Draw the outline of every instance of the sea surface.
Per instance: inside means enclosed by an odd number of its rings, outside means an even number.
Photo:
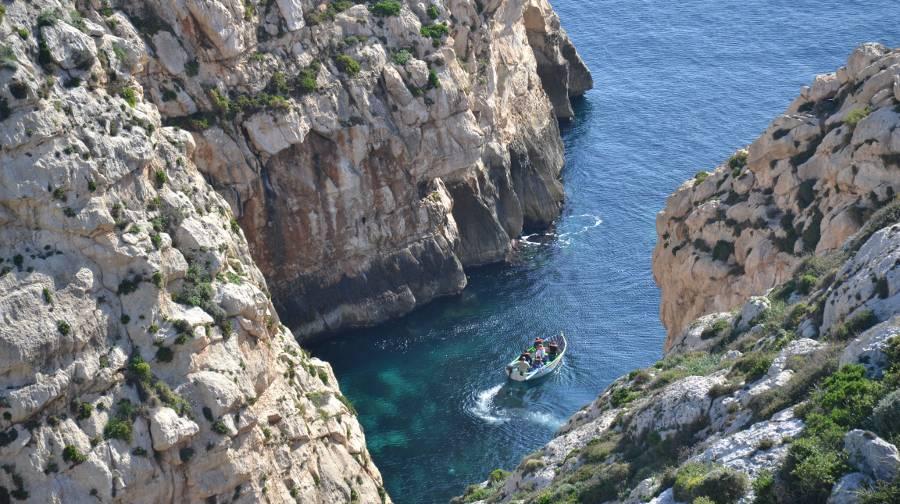
[[[470,271],[468,288],[459,296],[438,301],[400,320],[369,330],[354,332],[311,347],[312,353],[332,363],[343,391],[356,406],[373,457],[396,504],[444,503],[495,468],[513,468],[523,456],[545,444],[567,417],[596,397],[615,377],[659,359],[665,332],[658,319],[659,293],[651,276],[651,252],[655,242],[655,217],[669,193],[699,170],[712,168],[758,136],[816,74],[836,70],[859,42],[874,41],[900,47],[900,3],[894,0],[551,0],[595,79],[595,88],[577,103],[577,119],[562,127],[567,159],[563,176],[568,200],[554,232],[530,237],[511,263]],[[532,387],[508,383],[502,368],[532,337],[565,331],[571,347],[561,370]]]

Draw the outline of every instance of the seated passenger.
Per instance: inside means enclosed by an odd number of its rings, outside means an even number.
[[[515,364],[514,368],[518,371],[520,375],[524,375],[528,373],[530,366],[526,359],[524,354],[520,356],[519,361]]]
[[[557,344],[555,343],[550,343],[548,346],[548,350],[547,355],[548,361],[552,361],[556,359],[559,353],[559,349]]]

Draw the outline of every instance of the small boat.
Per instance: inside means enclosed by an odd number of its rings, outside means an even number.
[[[506,366],[506,372],[509,378],[515,381],[525,382],[537,379],[547,375],[559,367],[567,348],[567,342],[563,333],[561,331],[560,334],[544,340],[545,345],[552,343],[556,343],[559,348],[559,352],[555,359],[538,368],[529,370],[526,374],[521,374],[515,366],[519,358],[517,357]]]

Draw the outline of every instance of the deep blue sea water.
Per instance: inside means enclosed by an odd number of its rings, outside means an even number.
[[[443,503],[497,467],[512,468],[526,454],[542,446],[569,415],[593,399],[613,378],[658,359],[665,333],[658,319],[659,294],[652,280],[650,258],[655,239],[654,221],[666,198],[683,180],[726,159],[734,150],[752,141],[816,74],[838,69],[856,45],[869,40],[900,47],[900,2],[892,0],[551,0],[595,78],[595,89],[579,102],[577,119],[562,128],[568,161],[563,175],[568,199],[554,235],[525,247],[512,263],[471,271],[469,286],[461,296],[438,301],[396,322],[336,338],[313,347],[312,352],[332,363],[344,392],[358,408],[372,456],[385,478],[387,489],[397,504]],[[536,386],[508,386],[501,368],[528,338],[564,329],[572,345],[563,369]]]

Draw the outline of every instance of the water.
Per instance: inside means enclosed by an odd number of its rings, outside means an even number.
[[[896,0],[678,0],[555,0],[554,6],[594,75],[596,86],[578,105],[577,119],[563,130],[568,159],[564,175],[568,201],[554,237],[532,237],[512,264],[471,271],[469,286],[462,295],[434,303],[401,320],[317,345],[311,351],[333,364],[344,393],[357,405],[373,458],[384,475],[387,489],[398,504],[443,503],[497,467],[513,468],[524,455],[542,446],[569,415],[591,400],[615,377],[658,359],[665,333],[658,320],[659,295],[651,277],[650,256],[655,241],[654,220],[667,195],[698,170],[710,168],[756,137],[815,74],[837,69],[859,42],[874,41],[900,46],[900,8]],[[562,370],[535,386],[507,385],[502,367],[530,336],[550,334],[564,328],[572,348]]]

